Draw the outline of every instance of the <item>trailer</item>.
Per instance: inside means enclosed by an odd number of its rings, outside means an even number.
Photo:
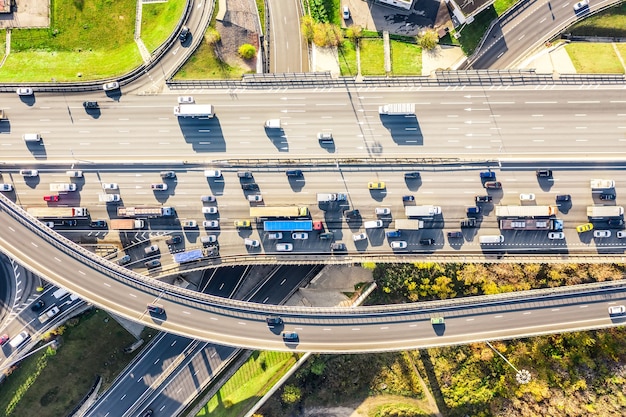
[[[163,207],[159,206],[155,207],[147,206],[140,207],[118,207],[117,212],[118,217],[141,217],[145,218],[166,217],[173,216],[174,212],[173,208],[169,207]]]
[[[4,120],[8,120],[8,118],[4,110],[2,109],[0,109],[0,121]]]
[[[416,206],[405,206],[405,215],[408,217],[432,217],[436,215],[441,215],[442,211],[440,206],[426,205],[420,205]]]
[[[387,104],[379,107],[379,115],[415,115],[415,103],[396,103],[394,104]]]
[[[281,123],[280,119],[269,119],[264,123],[264,127],[268,129],[280,129],[281,127]]]
[[[254,207],[250,207],[250,217],[261,218],[287,218],[306,217],[309,215],[309,211],[308,207],[304,206],[295,206],[277,207],[258,206]]]
[[[49,185],[50,191],[59,192],[71,192],[76,191],[77,187],[76,184],[62,183],[52,183]]]
[[[214,109],[213,105],[207,104],[181,104],[174,107],[174,115],[180,117],[187,117],[198,118],[202,117],[206,118],[210,118],[214,117]]]
[[[534,231],[538,230],[553,231],[559,231],[563,230],[563,221],[559,219],[525,219],[500,219],[499,224],[501,230],[529,230]]]
[[[290,221],[264,221],[264,232],[274,232],[283,231],[288,232],[301,231],[308,232],[313,230],[313,224],[312,220],[294,220]]]
[[[515,218],[551,217],[558,215],[558,210],[557,206],[517,206],[519,205],[502,206],[498,205],[496,208],[496,217]]]
[[[624,212],[624,208],[621,206],[587,206],[587,216],[590,218],[612,218],[619,217],[623,216]]]
[[[143,220],[137,219],[112,219],[110,222],[111,229],[120,230],[128,230],[143,229],[145,224]]]
[[[88,212],[86,208],[80,207],[31,207],[26,210],[29,214],[37,218],[57,218],[61,219],[66,218],[84,218],[88,217]]]
[[[317,196],[317,201],[320,203],[328,202],[341,201],[346,201],[347,199],[347,194],[341,193],[318,193]]]
[[[108,203],[113,202],[119,202],[121,199],[120,194],[99,194],[99,201],[102,202]]]
[[[400,230],[419,230],[424,228],[424,221],[420,220],[410,219],[397,219],[394,221],[395,225],[395,229]]]
[[[53,307],[38,317],[39,322],[43,324],[55,316],[60,312],[60,310],[57,306],[53,306]]]
[[[615,187],[615,183],[614,180],[608,179],[594,179],[590,180],[590,185],[592,190],[602,190],[611,189]]]
[[[202,259],[204,256],[202,249],[195,249],[193,250],[187,251],[174,254],[174,261],[178,263],[184,263],[196,261]]]

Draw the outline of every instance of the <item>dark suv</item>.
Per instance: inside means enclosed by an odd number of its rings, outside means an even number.
[[[283,319],[277,316],[269,316],[271,317],[267,317],[266,320],[267,325],[272,327],[275,326],[281,326],[283,323]]]
[[[175,171],[163,171],[160,173],[160,177],[163,179],[172,179],[176,178],[176,174]]]
[[[179,39],[181,43],[186,41],[190,33],[190,29],[186,26],[183,26],[179,35]]]
[[[485,195],[481,196],[477,195],[476,197],[475,195],[475,202],[478,203],[488,203],[492,202],[492,196],[488,195]]]
[[[436,241],[432,238],[428,238],[424,239],[420,239],[419,241],[419,244],[422,245],[429,246],[434,244],[435,242]]]
[[[360,213],[358,209],[353,209],[355,210],[349,210],[344,213],[347,221],[350,221],[358,219],[360,217]]]
[[[408,172],[404,174],[404,178],[407,179],[420,179],[421,177],[420,173],[418,172]]]
[[[495,172],[489,171],[483,171],[485,172],[480,172],[480,178],[484,180],[495,180],[496,176]]]
[[[477,220],[472,218],[470,218],[468,219],[462,220],[460,223],[460,227],[463,228],[470,228],[477,227]]]
[[[299,177],[303,175],[303,174],[302,170],[296,169],[292,170],[288,170],[286,171],[286,175],[289,177]]]
[[[166,244],[171,245],[177,244],[182,242],[182,239],[180,235],[175,235],[170,238],[166,240]]]
[[[567,195],[557,195],[556,198],[556,202],[566,202],[571,200],[571,196],[566,194]]]
[[[607,201],[611,201],[616,199],[616,195],[614,194],[600,194],[599,197],[600,200]]]
[[[84,108],[89,109],[94,109],[99,107],[98,103],[95,101],[84,101],[83,104]]]
[[[254,183],[251,183],[247,184],[242,184],[242,189],[248,191],[258,190],[259,188],[258,184]]]
[[[536,172],[536,176],[539,177],[545,177],[543,178],[551,177],[552,175],[552,171],[550,170],[544,169],[546,170],[537,170]]]

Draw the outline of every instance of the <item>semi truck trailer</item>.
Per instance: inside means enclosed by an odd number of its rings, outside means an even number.
[[[112,219],[110,222],[111,229],[120,230],[128,230],[143,229],[145,224],[143,220],[137,219]]]
[[[214,117],[214,110],[213,105],[207,104],[181,104],[174,107],[174,115],[181,117],[185,117],[198,118],[202,117],[206,118],[210,118]]]
[[[394,223],[395,223],[395,229],[400,230],[419,230],[424,228],[424,221],[420,220],[408,219],[396,219]]]
[[[501,230],[534,230],[559,231],[563,230],[563,221],[558,219],[501,219],[499,222]]]
[[[519,206],[512,205],[508,206],[496,206],[496,217],[521,218],[546,217],[554,216],[558,214],[558,210],[557,206]]]
[[[405,206],[405,215],[408,217],[432,217],[436,215],[441,215],[442,211],[440,206],[426,205],[420,205],[416,206]]]
[[[396,103],[394,104],[387,104],[379,107],[379,115],[415,115],[415,103]]]
[[[623,216],[624,212],[624,208],[621,206],[587,206],[587,216],[590,218],[608,218],[619,217]]]
[[[264,221],[264,231],[269,232],[276,232],[281,231],[290,232],[301,231],[308,232],[313,230],[313,222],[310,220],[294,220],[290,221]]]
[[[142,217],[149,218],[174,216],[174,209],[170,207],[163,207],[159,206],[155,207],[145,206],[140,207],[118,207],[117,211],[118,217]]]
[[[88,212],[86,208],[80,207],[31,207],[27,209],[28,213],[37,218],[83,218],[88,216]]]
[[[62,183],[51,183],[49,187],[50,191],[61,192],[71,192],[76,191],[77,187],[76,184]]]

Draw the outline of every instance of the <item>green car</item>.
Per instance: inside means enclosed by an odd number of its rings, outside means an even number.
[[[445,321],[444,317],[434,317],[432,318],[431,319],[431,324],[436,325],[440,324],[444,324],[445,322]]]

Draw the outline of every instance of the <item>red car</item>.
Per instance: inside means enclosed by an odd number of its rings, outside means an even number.
[[[43,197],[43,200],[49,202],[58,202],[59,200],[59,195],[47,195]]]
[[[4,345],[9,340],[9,336],[6,334],[4,334],[0,336],[0,346]]]
[[[314,221],[313,224],[313,229],[317,231],[323,230],[323,225],[322,221]]]

